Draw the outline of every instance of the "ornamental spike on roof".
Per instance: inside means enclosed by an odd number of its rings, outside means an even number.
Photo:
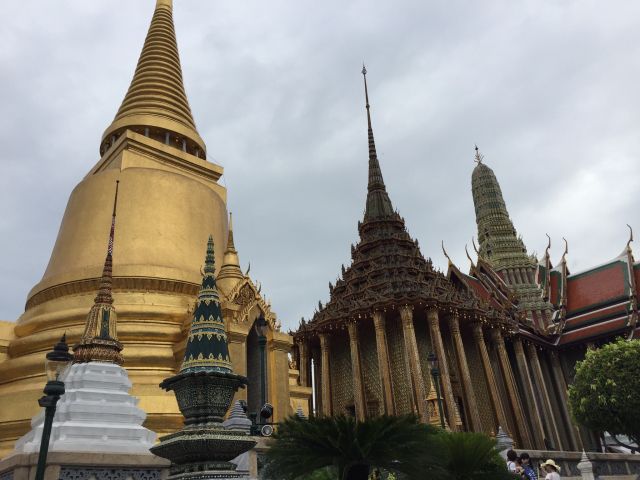
[[[228,349],[227,337],[215,279],[214,248],[213,238],[211,235],[208,240],[202,283],[199,293],[187,341],[184,358],[180,373],[204,371],[214,371],[226,373],[232,373],[232,366]]]
[[[367,71],[363,64],[362,75],[363,73],[365,93],[368,130],[369,160],[368,189],[364,221],[376,220],[394,216],[395,214],[391,201],[387,193],[377,155],[374,137],[372,127],[367,81],[366,77]]]
[[[74,363],[84,363],[93,361],[114,363],[121,365],[125,362],[121,352],[123,348],[117,337],[117,318],[113,303],[112,289],[113,283],[112,271],[113,267],[113,253],[116,218],[116,211],[118,196],[119,180],[116,180],[113,209],[107,251],[98,292],[86,319],[84,332],[78,344],[73,347],[74,353]]]

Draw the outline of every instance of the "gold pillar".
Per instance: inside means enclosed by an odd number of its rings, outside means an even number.
[[[415,402],[418,415],[422,422],[426,423],[428,419],[426,404],[426,392],[417,345],[413,321],[413,306],[404,306],[400,308],[400,313],[402,324],[405,349],[409,364],[409,377],[411,382],[413,395]]]
[[[298,367],[299,369],[300,381],[300,385],[305,387],[308,386],[309,378],[309,358],[307,340],[303,339],[298,341],[299,363]]]
[[[447,357],[445,351],[441,335],[439,323],[438,309],[432,308],[427,311],[428,322],[430,329],[432,344],[436,352],[439,364],[440,376],[440,380],[444,396],[448,418],[449,425],[452,431],[457,431],[458,429],[456,418],[457,407],[451,383],[450,374]]]
[[[476,397],[473,388],[467,360],[461,335],[458,315],[455,312],[450,318],[449,325],[453,337],[459,369],[461,374],[466,406],[467,406],[473,431],[481,431],[480,417],[478,409]]]
[[[545,418],[545,424],[549,426],[549,430],[554,444],[554,448],[558,450],[562,448],[562,444],[553,413],[552,407],[541,368],[535,344],[528,343],[527,348],[530,362],[538,389],[541,395],[542,402]]]
[[[546,448],[544,441],[544,427],[542,423],[543,413],[538,403],[534,388],[528,368],[525,354],[521,338],[517,337],[513,340],[514,348],[519,375],[525,388],[525,394],[529,401],[529,406],[532,410],[528,416],[531,421],[533,429],[533,434],[536,448],[542,450]]]
[[[503,375],[505,386],[515,415],[517,428],[520,433],[520,439],[523,446],[533,446],[533,442],[524,416],[524,412],[519,397],[517,387],[513,374],[502,334],[498,328],[492,330],[492,337],[497,347],[498,355]]]
[[[375,331],[379,374],[382,389],[385,412],[388,415],[395,415],[395,406],[393,394],[393,389],[387,339],[386,334],[385,318],[383,312],[375,311],[373,314],[373,319]]]
[[[322,414],[329,417],[332,413],[331,397],[330,374],[330,366],[329,357],[330,353],[329,342],[329,337],[327,333],[319,333],[321,352],[321,380],[322,384],[321,388]]]
[[[354,402],[356,418],[359,421],[364,421],[366,418],[366,408],[364,394],[362,372],[359,349],[357,324],[351,321],[348,325],[348,329],[350,344],[350,352],[352,369],[353,385]]]
[[[578,429],[572,420],[568,408],[568,390],[564,375],[557,352],[550,352],[552,370],[557,389],[560,395],[559,402],[561,413],[566,424],[569,428],[568,435],[571,443],[570,447],[575,451],[582,451],[584,448]]]
[[[498,390],[485,342],[481,324],[477,322],[473,324],[473,330],[474,338],[479,349],[486,381],[496,417],[499,426],[506,430],[506,433],[513,434],[513,428],[507,420]],[[496,428],[495,433],[499,430]]]

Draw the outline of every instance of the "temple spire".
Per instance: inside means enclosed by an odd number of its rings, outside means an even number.
[[[123,101],[113,121],[103,134],[101,148],[102,155],[125,130],[131,129],[179,149],[204,157],[206,146],[197,131],[185,91],[173,19],[171,0],[157,0],[156,6],[139,60],[132,81]]]
[[[368,130],[369,162],[368,190],[364,220],[374,220],[395,215],[394,210],[386,190],[377,156],[371,118],[369,99],[368,95],[367,74],[366,68],[363,63],[362,73],[364,80],[366,106]]]
[[[74,363],[81,363],[96,361],[109,362],[121,365],[125,362],[121,352],[123,347],[117,338],[117,318],[112,296],[113,278],[112,274],[113,266],[113,253],[117,203],[118,199],[119,179],[116,184],[110,230],[107,251],[99,287],[94,303],[87,316],[84,332],[79,342],[74,348]]]
[[[213,237],[209,236],[203,272],[202,282],[191,324],[182,366],[180,372],[214,371],[221,372],[232,372],[232,365],[229,355],[226,332],[215,278],[214,247]]]
[[[223,262],[218,275],[217,278],[218,285],[223,293],[228,294],[236,284],[244,278],[240,267],[239,256],[234,243],[232,214],[230,212],[229,219],[227,245],[224,253]]]

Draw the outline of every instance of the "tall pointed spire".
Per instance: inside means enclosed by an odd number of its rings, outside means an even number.
[[[142,51],[132,81],[123,101],[113,121],[103,134],[101,149],[101,155],[124,130],[133,129],[178,148],[204,156],[206,147],[196,128],[185,91],[172,14],[172,0],[157,0],[156,6]]]
[[[121,352],[123,347],[117,338],[117,318],[115,309],[113,305],[112,287],[113,283],[112,271],[113,265],[113,253],[117,203],[118,197],[119,181],[116,181],[116,185],[110,230],[107,251],[98,292],[94,300],[94,304],[87,315],[84,332],[79,343],[74,348],[74,363],[83,363],[93,361],[109,362],[121,365],[125,362]]]
[[[211,235],[208,241],[202,283],[198,296],[196,308],[194,312],[186,347],[183,362],[180,373],[203,371],[232,373],[232,366],[229,354],[226,332],[215,278],[214,249],[213,237]]]
[[[218,275],[217,278],[218,285],[223,293],[228,293],[240,281],[244,278],[244,276],[240,268],[239,256],[234,243],[232,214],[230,212],[229,216],[229,220],[227,246],[224,253],[223,262]]]
[[[369,158],[369,167],[368,190],[364,220],[376,220],[394,215],[393,207],[386,190],[377,156],[372,126],[366,74],[368,73],[363,63],[362,75],[363,73],[365,93],[368,130]]]

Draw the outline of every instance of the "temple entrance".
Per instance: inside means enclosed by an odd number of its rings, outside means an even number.
[[[258,330],[259,318],[254,321],[247,337],[246,348],[246,359],[248,383],[247,388],[247,401],[249,413],[258,413],[263,405],[262,400],[262,390],[264,384],[264,392],[265,402],[269,402],[268,381],[268,376],[266,373],[268,369],[268,358],[266,344],[264,347],[264,379],[261,370],[261,358],[263,354],[260,344]]]

